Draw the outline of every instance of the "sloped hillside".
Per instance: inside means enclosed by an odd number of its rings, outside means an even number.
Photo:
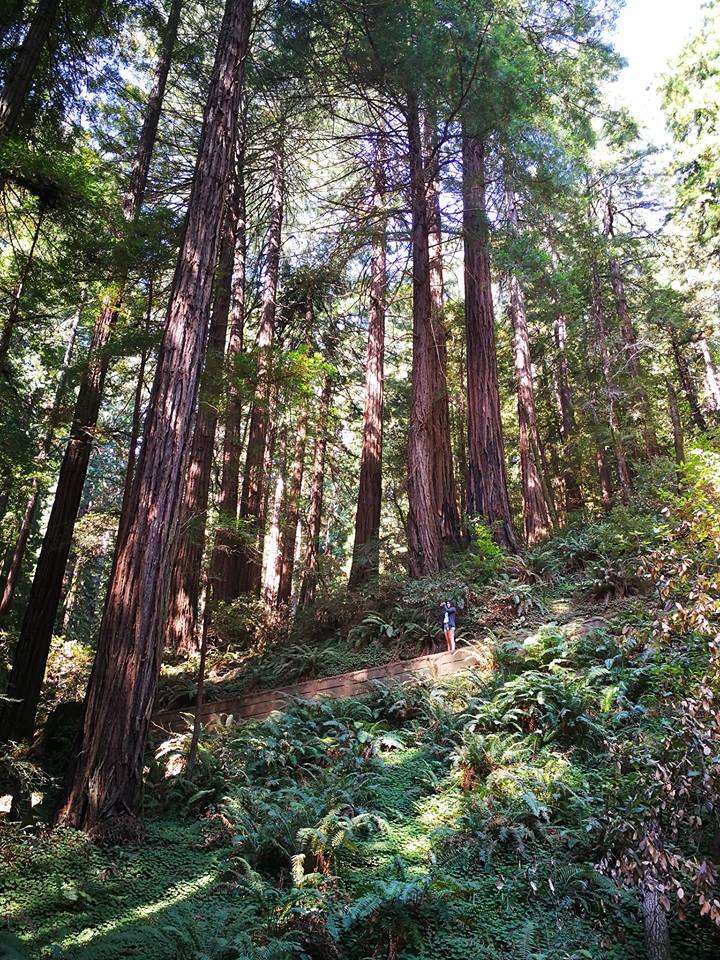
[[[718,718],[714,661],[718,598],[712,501],[702,502],[700,484],[671,513],[618,510],[594,526],[566,531],[529,556],[527,566],[512,575],[456,569],[445,574],[466,603],[463,642],[477,645],[487,666],[440,683],[420,681],[392,687],[378,683],[364,699],[299,702],[261,722],[229,723],[203,734],[193,777],[184,770],[190,731],[157,740],[147,760],[145,807],[148,841],[136,847],[95,846],[81,833],[45,827],[28,812],[25,825],[4,825],[0,892],[7,956],[64,957],[73,960],[136,957],[230,960],[270,958],[417,958],[498,958],[639,960],[653,953],[653,930],[668,922],[673,957],[709,960],[720,954],[714,867]],[[398,603],[375,615],[400,643],[408,622],[414,635],[419,605]],[[18,789],[50,794],[40,769],[20,754],[9,762]],[[407,586],[423,605],[442,588],[435,581]],[[256,653],[256,661],[280,656],[270,643]],[[359,658],[364,644],[334,639]],[[368,612],[355,614],[367,626]]]

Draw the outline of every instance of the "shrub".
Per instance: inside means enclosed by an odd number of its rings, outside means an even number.
[[[584,737],[602,735],[602,731],[590,717],[588,711],[593,705],[594,697],[587,685],[564,668],[557,667],[550,673],[529,670],[501,686],[492,701],[482,708],[476,719],[476,724],[538,734],[544,743],[556,738],[568,742]]]

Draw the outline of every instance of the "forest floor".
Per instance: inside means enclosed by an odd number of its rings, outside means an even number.
[[[674,644],[657,640],[663,600],[636,579],[640,555],[646,565],[657,535],[650,520],[620,515],[611,521],[624,546],[590,550],[591,532],[569,532],[535,556],[522,575],[456,568],[429,582],[396,581],[345,620],[331,603],[319,608],[293,647],[281,649],[267,637],[251,655],[228,647],[216,656],[217,677],[233,672],[222,692],[243,687],[242,663],[272,671],[295,656],[298,680],[325,670],[328,642],[340,647],[331,667],[336,673],[386,657],[418,654],[435,631],[435,598],[447,589],[464,604],[460,640],[486,649],[489,668],[439,683],[413,682],[397,688],[378,686],[363,699],[299,702],[261,722],[233,724],[203,734],[195,777],[184,776],[187,731],[153,743],[147,765],[145,813],[149,840],[140,847],[97,847],[76,831],[46,828],[40,819],[0,826],[3,845],[0,875],[0,958],[215,960],[374,958],[392,960],[641,960],[646,957],[637,891],[612,883],[607,859],[615,838],[638,814],[638,793],[652,780],[652,755],[674,721],[674,707],[707,668],[707,642],[693,634]],[[713,960],[720,955],[720,932],[690,903],[681,922],[670,910],[674,960]],[[188,691],[189,678],[169,664],[164,683],[166,701]]]

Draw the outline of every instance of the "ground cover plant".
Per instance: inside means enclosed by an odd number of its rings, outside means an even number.
[[[582,555],[569,574],[553,570],[553,551],[566,552],[570,532],[543,544],[527,561],[545,577],[541,623],[513,609],[501,637],[487,632],[488,667],[435,684],[419,680],[393,688],[380,683],[360,700],[299,702],[261,722],[228,722],[202,734],[194,775],[185,772],[190,730],[156,741],[146,764],[145,808],[150,832],[143,846],[95,846],[73,829],[45,830],[29,812],[24,826],[4,826],[3,871],[0,886],[5,922],[20,955],[95,958],[144,955],[221,960],[268,957],[510,958],[643,958],[648,955],[642,921],[653,908],[668,917],[674,957],[712,958],[720,947],[713,862],[718,771],[715,645],[718,581],[709,521],[718,504],[714,495],[700,502],[701,474],[671,506],[629,521],[625,510],[586,532]],[[651,589],[607,603],[593,595],[597,557],[605,558],[626,537],[624,559]],[[25,794],[48,789],[19,758],[14,775]],[[564,616],[553,620],[548,610],[559,603]],[[628,527],[651,534],[627,540]],[[429,583],[411,587],[411,592],[437,590]],[[481,587],[466,580],[467,597]]]

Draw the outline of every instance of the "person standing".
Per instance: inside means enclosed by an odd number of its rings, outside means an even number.
[[[455,641],[456,613],[456,609],[454,604],[451,599],[446,599],[441,605],[442,624],[448,652],[454,652],[456,648]]]

